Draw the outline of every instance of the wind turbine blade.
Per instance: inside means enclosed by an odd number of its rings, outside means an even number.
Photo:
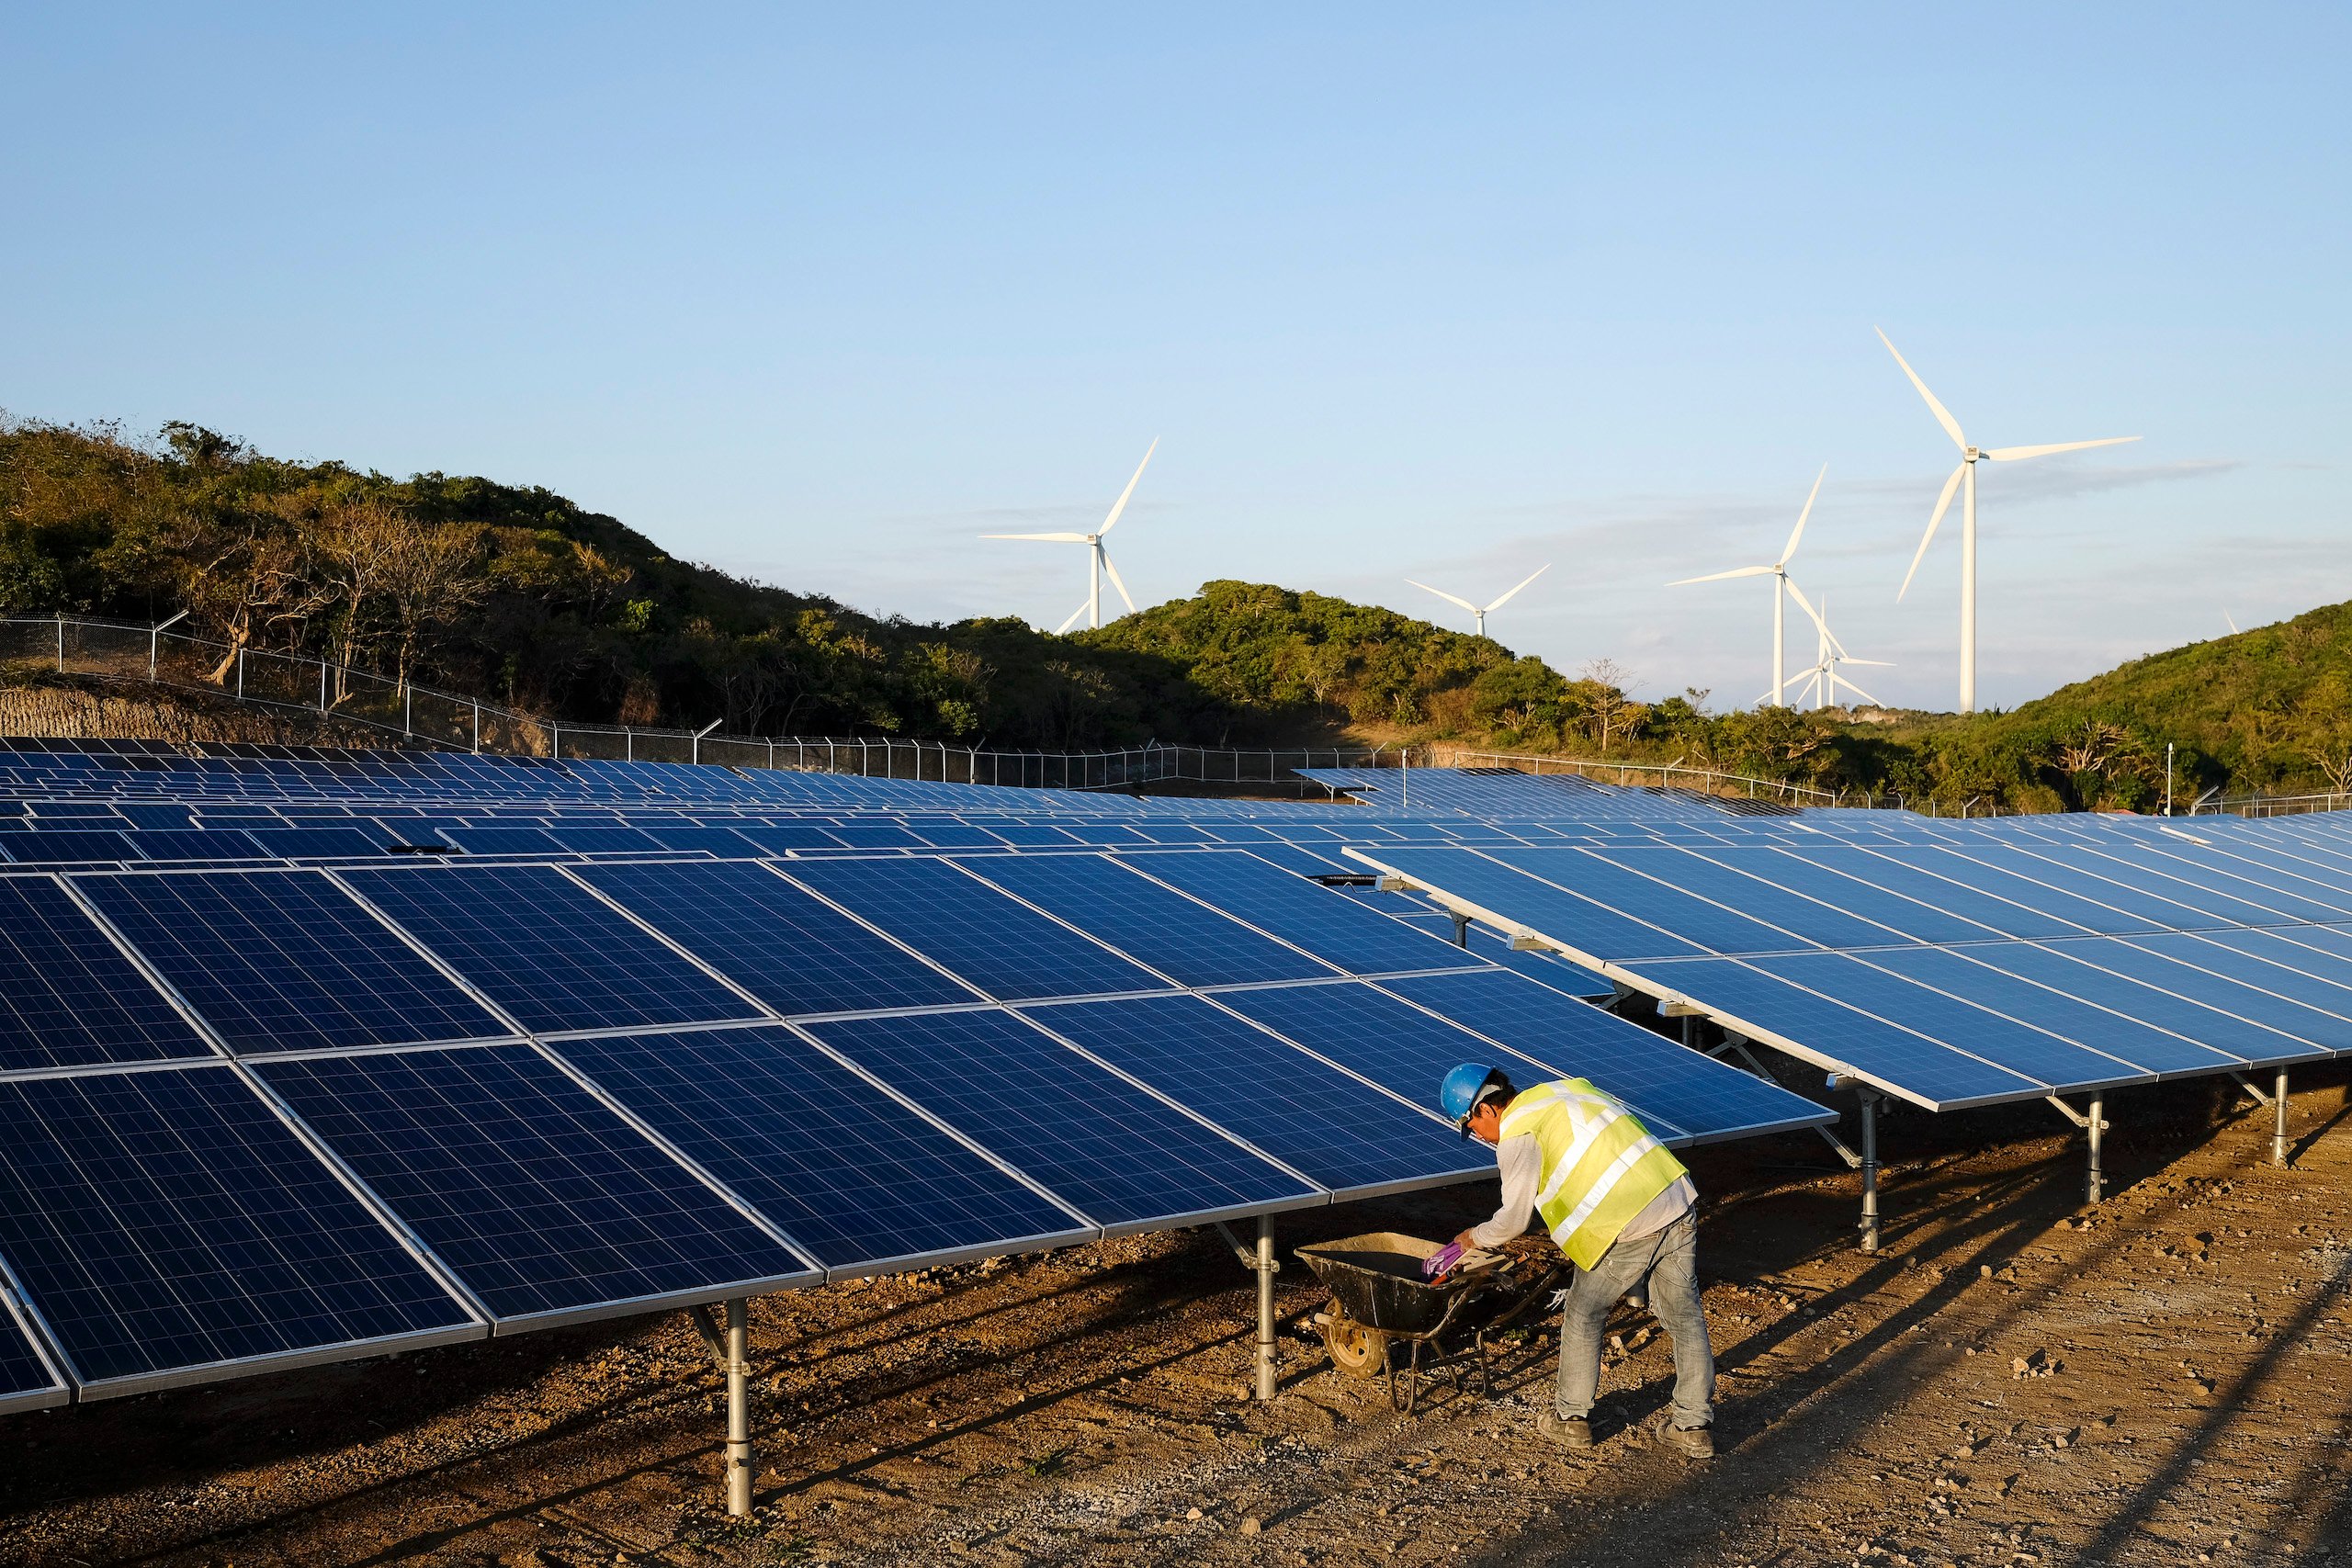
[[[1792,579],[1783,577],[1783,586],[1815,626],[1822,637],[1832,639],[1826,620],[1823,615],[1807,598]]]
[[[1882,705],[1876,698],[1851,682],[1832,672],[1831,679],[1835,685],[1841,685],[1863,700],[1874,705]],[[1872,662],[1871,661],[1853,661],[1857,662]]]
[[[1486,613],[1491,613],[1499,608],[1511,598],[1549,570],[1550,563],[1546,563],[1487,606]]]
[[[1882,330],[1874,328],[1883,342],[1928,405],[1934,416],[1955,443],[1964,453],[1968,443],[1955,419],[1937,399],[1912,369]]]
[[[2233,635],[2237,635],[2240,631],[2233,618],[2225,609],[2223,612],[2225,622],[2228,626]]]
[[[1125,587],[1115,568],[1105,551],[1101,553],[1102,566],[1131,614],[1136,612],[1137,607]]]
[[[1405,580],[1411,585],[1442,598],[1475,615],[1478,613],[1477,607],[1467,601],[1451,593],[1429,586],[1412,580]]]
[[[1776,564],[1784,567],[1794,555],[1826,471],[1826,463],[1819,473],[1793,530]]]
[[[1949,477],[1940,493],[1923,537],[1897,595],[1898,603],[1903,599],[1922,558],[1951,502],[1966,470],[1967,466],[1964,460]]]
[[[1119,520],[1156,449],[1159,438],[1155,437],[1137,468],[1107,516],[1098,534],[1107,534]]]
[[[1060,626],[1056,628],[1056,635],[1060,635],[1067,632],[1072,625],[1086,615],[1090,606],[1089,603],[1082,602]]]
[[[1879,660],[1856,658],[1841,654],[1839,660],[1840,665],[1849,664],[1862,665],[1877,667],[1894,667],[1893,661]]]
[[[1084,534],[1063,532],[1049,533],[1018,534],[986,534],[978,536],[982,538],[1024,540],[1052,542],[1089,542],[1090,536]]]
[[[1777,569],[1773,565],[1759,565],[1742,568],[1671,582],[1667,586],[1679,586],[1740,578],[1772,574]]]
[[[1982,455],[1986,458],[1996,461],[2020,460],[2048,455],[2134,442],[2142,438],[2137,435],[2077,442],[1986,449]]]

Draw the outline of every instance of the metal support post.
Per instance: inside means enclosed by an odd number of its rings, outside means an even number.
[[[404,732],[409,737],[413,737],[413,685],[403,682],[403,701]]]
[[[328,711],[328,662],[322,659],[320,662],[320,682],[319,709],[322,716]]]
[[[1452,913],[1454,944],[1459,948],[1467,949],[1467,936],[1471,923],[1470,917],[1455,909]]]
[[[1881,1243],[1878,1205],[1877,1092],[1866,1088],[1860,1090],[1860,1102],[1861,1129],[1860,1170],[1861,1179],[1860,1249],[1869,1255],[1878,1252]]]
[[[752,1509],[753,1476],[750,1426],[747,1302],[740,1297],[725,1303],[728,1358],[727,1381],[729,1404],[727,1455],[727,1506],[730,1517],[746,1517]]]
[[[477,698],[472,703],[472,752],[479,753],[481,750],[481,704]]]
[[[236,695],[241,701],[243,694],[245,668],[246,664],[246,649],[241,646],[238,651],[236,672]]]
[[[2273,1163],[2283,1168],[2289,1163],[2289,1139],[2288,1118],[2289,1094],[2288,1068],[2282,1066],[2278,1068],[2273,1093],[2274,1117]]]
[[[2104,1180],[2102,1158],[2103,1134],[2108,1125],[2104,1116],[2104,1094],[2096,1090],[2090,1097],[2086,1127],[2087,1144],[2086,1201],[2094,1206],[2103,1201]]]
[[[1258,1275],[1258,1318],[1255,1358],[1256,1396],[1261,1403],[1272,1403],[1276,1393],[1276,1359],[1274,1282],[1277,1266],[1274,1255],[1272,1224],[1270,1216],[1261,1216],[1259,1222],[1256,1265]]]
[[[61,613],[56,620],[56,669],[62,674],[65,671],[64,629],[64,620]]]

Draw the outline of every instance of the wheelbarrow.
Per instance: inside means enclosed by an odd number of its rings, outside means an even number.
[[[1490,1337],[1518,1320],[1562,1282],[1567,1265],[1484,1251],[1466,1252],[1453,1272],[1434,1282],[1422,1277],[1421,1263],[1446,1245],[1395,1233],[1373,1233],[1297,1248],[1297,1255],[1331,1293],[1330,1306],[1314,1318],[1336,1370],[1349,1376],[1385,1381],[1393,1409],[1412,1414],[1426,1371],[1442,1371],[1458,1393],[1464,1363],[1474,1364],[1482,1395],[1493,1393],[1487,1354]]]

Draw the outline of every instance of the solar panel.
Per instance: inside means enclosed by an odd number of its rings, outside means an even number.
[[[215,1052],[58,885],[47,876],[0,876],[0,1069],[28,1070],[122,1062],[213,1057]]]
[[[1513,974],[1469,973],[1382,981],[1381,987],[1549,1066],[1556,1076],[1582,1077],[1662,1123],[1678,1127],[1702,1142],[1822,1122],[1836,1115],[1793,1093],[1692,1051],[1583,1001]]]
[[[1424,886],[1440,889],[1470,907],[1486,911],[1498,922],[1535,930],[1560,945],[1600,961],[1630,961],[1645,957],[1695,955],[1704,951],[1696,943],[1490,859],[1483,852],[1464,848],[1387,848],[1357,852],[1367,862],[1397,871]]]
[[[1042,1007],[1028,1011],[1032,1020],[1208,1119],[1346,1200],[1492,1175],[1493,1156],[1484,1146],[1464,1145],[1451,1125],[1326,1064],[1197,997],[1167,997]]]
[[[202,829],[143,829],[130,836],[140,856],[149,862],[205,862],[247,860],[264,857],[266,852],[243,831],[223,828]]]
[[[243,829],[244,835],[254,840],[266,854],[287,859],[368,858],[382,854],[392,839],[389,833],[356,827],[254,828]]]
[[[1367,975],[1485,966],[1483,960],[1356,904],[1345,896],[1271,865],[1250,852],[1198,851],[1154,855],[1133,863],[1145,874],[1230,913],[1351,974]]]
[[[2128,942],[2085,939],[2055,945],[2067,954],[2244,1019],[2255,1021],[2329,1052],[2352,1051],[2352,1019],[2283,996],[2216,972],[2216,965],[2229,961],[2226,952],[2211,953],[2214,964],[2197,963],[2178,949],[2156,951],[2163,936]]]
[[[929,856],[794,861],[786,866],[791,876],[915,948],[990,996],[1008,1001],[1170,989],[1170,983],[1067,927],[1034,911],[947,862]]]
[[[226,1066],[210,1066],[0,1082],[0,1246],[76,1381],[101,1393],[120,1393],[300,1360],[331,1347],[391,1347],[480,1336],[483,1330]]]
[[[560,1031],[749,1019],[759,1015],[756,1009],[551,867],[514,866],[435,866],[397,870],[356,870],[342,874],[349,883],[509,1013],[533,1031]]]
[[[1824,867],[1870,886],[1892,892],[2014,939],[2084,935],[2089,928],[2070,919],[1925,871],[1872,849],[1838,846],[1788,848],[1784,852],[1809,864]],[[2012,892],[2021,897],[2031,897],[2030,891],[2012,885]]]
[[[733,831],[754,846],[758,853],[783,854],[800,850],[838,850],[844,847],[842,840],[817,824],[771,824],[746,822],[734,827]]]
[[[1749,938],[1771,945],[1740,951],[1787,951],[1811,942],[1833,949],[1886,946],[1912,941],[1899,927],[1862,917],[1843,901],[1815,897],[1746,874],[1743,869],[1693,850],[1658,846],[1620,848],[1503,850],[1491,852],[1498,859],[1612,903],[1610,894],[1589,888],[1574,858],[1597,859],[1766,923],[1769,929]],[[1546,867],[1559,868],[1555,876]]]
[[[1133,955],[1182,984],[1196,986],[1332,977],[1333,967],[1273,940],[1129,869],[1123,862],[1105,856],[1031,854],[974,857],[963,863],[967,870]]]
[[[815,1023],[810,1032],[1061,1198],[1112,1234],[1320,1203],[1325,1194],[1006,1013],[985,1010]]]
[[[2037,1025],[2161,1077],[2211,1072],[2240,1065],[2237,1056],[2226,1056],[2170,1030],[2161,1017],[2126,1014],[1995,967],[1982,960],[2015,950],[2016,944],[2004,943],[1953,949],[1917,948],[1870,953],[1868,963]]]
[[[483,1008],[318,871],[260,870],[153,874],[82,874],[74,883],[232,1049],[240,1053],[385,1044],[497,1036],[510,1032]]]
[[[57,829],[0,836],[0,852],[16,863],[29,865],[63,865],[110,863],[137,863],[143,858],[134,844],[135,834],[122,831]]]
[[[816,1272],[528,1045],[266,1061],[257,1071],[501,1320],[578,1318],[619,1306],[744,1294],[813,1280]]]
[[[34,1345],[29,1334],[6,1299],[0,1299],[0,1413],[53,1406],[66,1403],[70,1397],[68,1390]]]
[[[677,862],[583,865],[578,874],[783,1014],[795,1015],[966,1003],[979,999],[978,993],[754,862]]]
[[[1713,1013],[1749,1037],[1814,1060],[1852,1070],[1885,1089],[1936,1111],[2044,1095],[2050,1091],[2041,1081],[1976,1059],[1903,1025],[1768,974],[1747,960],[1691,959],[1646,965],[1645,977]]]
[[[1900,1025],[1951,1047],[2062,1092],[2150,1079],[2150,1075],[2130,1063],[2073,1043],[2025,1021],[1977,1005],[1973,998],[1929,987],[1849,953],[1758,955],[1747,961],[1757,969]]]
[[[468,853],[484,855],[528,855],[544,857],[563,852],[563,846],[546,829],[528,826],[507,826],[500,827],[451,827],[440,829],[439,836]]]
[[[1976,961],[2174,1031],[2216,1051],[2256,1065],[2310,1058],[2320,1054],[2315,1047],[2246,1019],[2132,978],[2097,962],[2094,951],[2072,942],[2062,943],[2007,943],[1969,950]]]
[[[654,837],[635,828],[610,824],[581,825],[563,823],[550,828],[547,832],[560,849],[575,853],[594,854],[634,852],[658,852],[665,847]]]
[[[835,1273],[880,1271],[921,1258],[931,1263],[1091,1240],[1096,1231],[981,1155],[786,1029],[756,1027],[636,1036],[603,1036],[562,1043],[558,1052],[615,1099],[782,1228],[800,1249]]]
[[[2030,879],[1949,848],[1889,848],[1873,852],[1881,857],[2060,919],[2086,932],[2117,934],[2165,930],[2168,923],[2131,913],[2112,901],[2060,886],[2059,868],[2047,866],[2052,876]]]

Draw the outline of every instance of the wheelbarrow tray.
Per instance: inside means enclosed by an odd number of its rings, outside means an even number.
[[[1371,1233],[1299,1247],[1296,1253],[1331,1293],[1342,1314],[1359,1324],[1394,1336],[1419,1337],[1437,1332],[1449,1315],[1497,1281],[1507,1260],[1498,1254],[1471,1251],[1442,1281],[1432,1282],[1421,1277],[1420,1264],[1446,1245],[1396,1233]]]

